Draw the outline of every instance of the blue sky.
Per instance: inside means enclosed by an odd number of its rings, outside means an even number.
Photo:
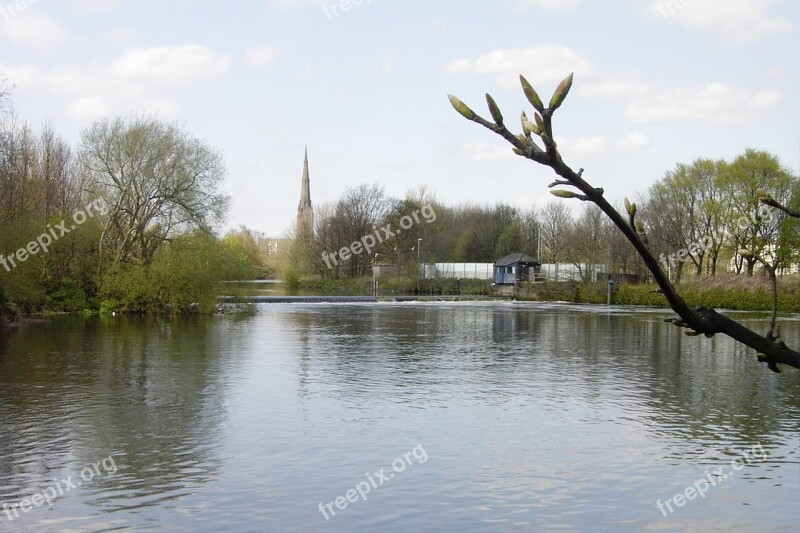
[[[314,205],[336,201],[345,188],[378,181],[393,196],[424,185],[445,203],[509,203],[524,208],[548,202],[549,172],[515,156],[499,137],[460,118],[445,97],[452,92],[485,116],[484,92],[494,95],[511,125],[527,105],[516,78],[523,72],[546,100],[562,77],[575,71],[573,92],[556,117],[555,134],[568,165],[586,168],[585,177],[616,200],[642,192],[673,165],[700,157],[731,158],[750,147],[772,151],[796,174],[800,165],[800,43],[798,37],[800,3],[790,0],[542,0],[450,1],[349,0],[308,0],[191,1],[179,0],[0,0],[0,73],[15,85],[13,99],[18,115],[36,127],[47,121],[70,140],[77,141],[83,128],[102,117],[150,112],[180,125],[222,152],[229,170],[225,188],[234,200],[228,226],[245,225],[278,237],[294,221],[299,195],[304,145],[308,144]]]

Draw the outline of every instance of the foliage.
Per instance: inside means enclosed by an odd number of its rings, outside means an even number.
[[[216,306],[219,282],[246,279],[252,274],[252,264],[243,252],[229,242],[221,241],[205,231],[197,231],[180,237],[159,248],[149,265],[126,265],[104,273],[100,283],[100,295],[103,300],[101,308],[105,311],[194,313],[212,311]]]
[[[772,306],[770,290],[767,286],[746,287],[733,284],[719,286],[697,283],[682,286],[681,294],[690,306],[703,306],[721,309],[757,311],[770,311]],[[624,305],[636,305],[656,307],[668,307],[668,303],[662,294],[658,292],[656,285],[623,285],[614,296],[614,303]],[[778,310],[783,312],[800,313],[800,290],[783,292],[779,301]]]
[[[81,177],[96,197],[104,198],[109,207],[99,244],[101,259],[108,262],[110,268],[137,262],[149,263],[162,243],[178,234],[198,228],[207,229],[214,227],[224,219],[229,199],[218,191],[226,170],[219,153],[175,126],[147,117],[125,119],[100,120],[83,132],[79,157]]]
[[[299,289],[302,285],[300,277],[295,272],[291,271],[286,273],[283,280],[286,287],[291,291],[295,291]]]
[[[252,242],[234,237],[220,242],[209,230],[221,222],[229,200],[218,191],[225,170],[218,152],[176,127],[148,117],[97,121],[85,131],[75,158],[72,147],[47,124],[38,133],[19,121],[7,104],[8,90],[0,76],[0,256],[10,257],[62,222],[69,228],[75,220],[73,215],[102,200],[110,209],[103,213],[99,209],[50,244],[48,248],[7,269],[0,265],[0,313],[75,312],[103,305],[106,309],[195,311],[211,309],[217,280],[238,276],[249,278],[258,274],[261,263],[253,252]],[[109,268],[100,274],[104,262]]]

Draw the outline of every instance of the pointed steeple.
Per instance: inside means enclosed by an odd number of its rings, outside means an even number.
[[[308,151],[306,145],[302,178],[301,193],[297,216],[297,232],[299,233],[304,229],[307,231],[313,231],[313,210],[310,192],[310,183],[308,159]]]

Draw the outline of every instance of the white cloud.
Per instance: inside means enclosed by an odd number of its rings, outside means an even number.
[[[638,149],[647,147],[651,145],[651,141],[648,136],[641,132],[633,132],[627,137],[619,143],[620,147],[624,148],[633,149]]]
[[[479,141],[463,143],[460,148],[460,152],[470,157],[473,161],[480,162],[494,162],[512,159],[522,157],[513,153],[511,145],[504,142],[492,143]]]
[[[53,19],[33,10],[26,4],[27,10],[16,12],[11,16],[3,11],[3,15],[0,19],[3,31],[0,33],[13,43],[21,46],[39,49],[49,49],[69,41],[69,32],[59,23]],[[2,10],[14,9],[7,5],[3,5]]]
[[[170,85],[186,83],[224,74],[227,70],[231,60],[196,44],[181,47],[146,49],[132,49],[108,64],[95,64],[43,69],[30,65],[0,65],[0,70],[18,87],[29,92],[43,92],[59,95],[67,100],[65,107],[67,114],[83,121],[96,119],[114,112],[121,113],[147,111],[165,115],[175,115],[179,109],[178,103],[170,97]]]
[[[524,73],[531,83],[540,88],[540,95],[544,98],[541,85],[560,81],[565,72],[575,71],[577,82],[574,90],[578,97],[587,100],[618,100],[627,104],[624,118],[635,123],[691,121],[704,121],[716,126],[729,127],[759,121],[777,106],[783,96],[779,91],[764,89],[755,92],[711,81],[702,87],[678,88],[665,87],[658,79],[649,79],[637,73],[608,73],[596,70],[588,59],[571,49],[554,45],[525,49],[497,50],[473,59],[458,59],[445,67],[445,73],[456,74],[497,75],[500,87],[519,89],[518,73]],[[601,149],[596,138],[573,139],[579,152],[590,156]]]
[[[745,43],[753,42],[769,35],[791,31],[793,27],[792,23],[784,18],[772,16],[769,12],[777,0],[651,0],[648,6],[650,13],[665,20],[700,30],[713,32],[721,36],[724,40]]]
[[[576,86],[576,93],[582,98],[590,100],[605,100],[628,99],[636,97],[641,97],[651,93],[655,90],[656,86],[653,82],[641,79],[637,76],[631,76],[627,77],[612,75],[600,75],[596,79],[584,80]]]
[[[227,72],[231,62],[230,58],[216,53],[201,45],[189,44],[190,45],[131,49],[113,63],[110,68],[112,74],[123,78],[172,83],[185,83],[200,79],[217,77]]]
[[[651,141],[648,136],[641,132],[634,132],[622,139],[603,136],[586,136],[573,138],[561,137],[556,138],[559,149],[565,158],[576,161],[583,160],[594,160],[605,159],[621,152],[645,149],[651,145]]]
[[[577,6],[580,0],[516,0],[516,7],[520,10],[524,10],[532,8],[549,9],[571,9]]]
[[[250,49],[245,52],[244,63],[249,67],[255,69],[263,69],[272,65],[277,57],[280,55],[280,49],[269,47],[262,47],[254,49]]]
[[[557,45],[544,45],[536,47],[523,49],[506,49],[496,50],[474,59],[459,58],[445,67],[444,72],[450,74],[498,75],[497,82],[502,88],[519,88],[519,74],[524,75],[533,85],[558,82],[571,72],[580,77],[590,77],[594,72],[594,68],[586,58],[569,48]]]
[[[111,110],[111,106],[106,102],[104,98],[99,96],[92,97],[80,97],[68,105],[67,109],[67,113],[77,119],[84,122],[88,122],[96,120],[108,115]]]
[[[775,108],[783,96],[778,91],[762,90],[752,93],[740,88],[730,87],[720,83],[713,83],[700,88],[680,88],[660,91],[648,97],[633,100],[626,109],[625,115],[628,120],[639,123],[655,122],[704,121],[717,126],[727,127],[760,121]]]

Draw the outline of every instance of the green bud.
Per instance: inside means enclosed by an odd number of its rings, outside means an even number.
[[[572,73],[559,84],[551,98],[549,107],[553,111],[559,108],[566,98],[571,88],[573,80],[573,75]]]
[[[501,126],[503,125],[503,117],[498,106],[493,98],[487,92],[486,97],[487,103],[491,114],[496,125]]]
[[[637,212],[637,207],[635,203],[631,203],[627,197],[626,198],[625,196],[624,201],[625,208],[627,212],[631,217],[635,217],[635,216]]]
[[[523,124],[523,128],[525,132],[529,132],[534,134],[539,135],[541,134],[541,130],[539,129],[537,125],[529,121],[524,121]]]
[[[564,190],[550,190],[550,194],[557,197],[567,199],[578,198],[579,196],[575,193],[570,191]]]
[[[520,75],[520,81],[524,92],[527,98],[534,108],[541,113],[545,112],[544,111],[544,107],[542,101],[537,93],[531,85],[524,77],[525,76]]]
[[[457,112],[469,120],[473,120],[477,115],[465,104],[456,97],[452,95],[448,95],[451,104]]]
[[[527,142],[531,140],[531,134],[530,132],[525,126],[526,123],[529,122],[528,118],[524,110],[521,114],[520,118],[520,122],[522,126],[523,132],[525,137]]]

